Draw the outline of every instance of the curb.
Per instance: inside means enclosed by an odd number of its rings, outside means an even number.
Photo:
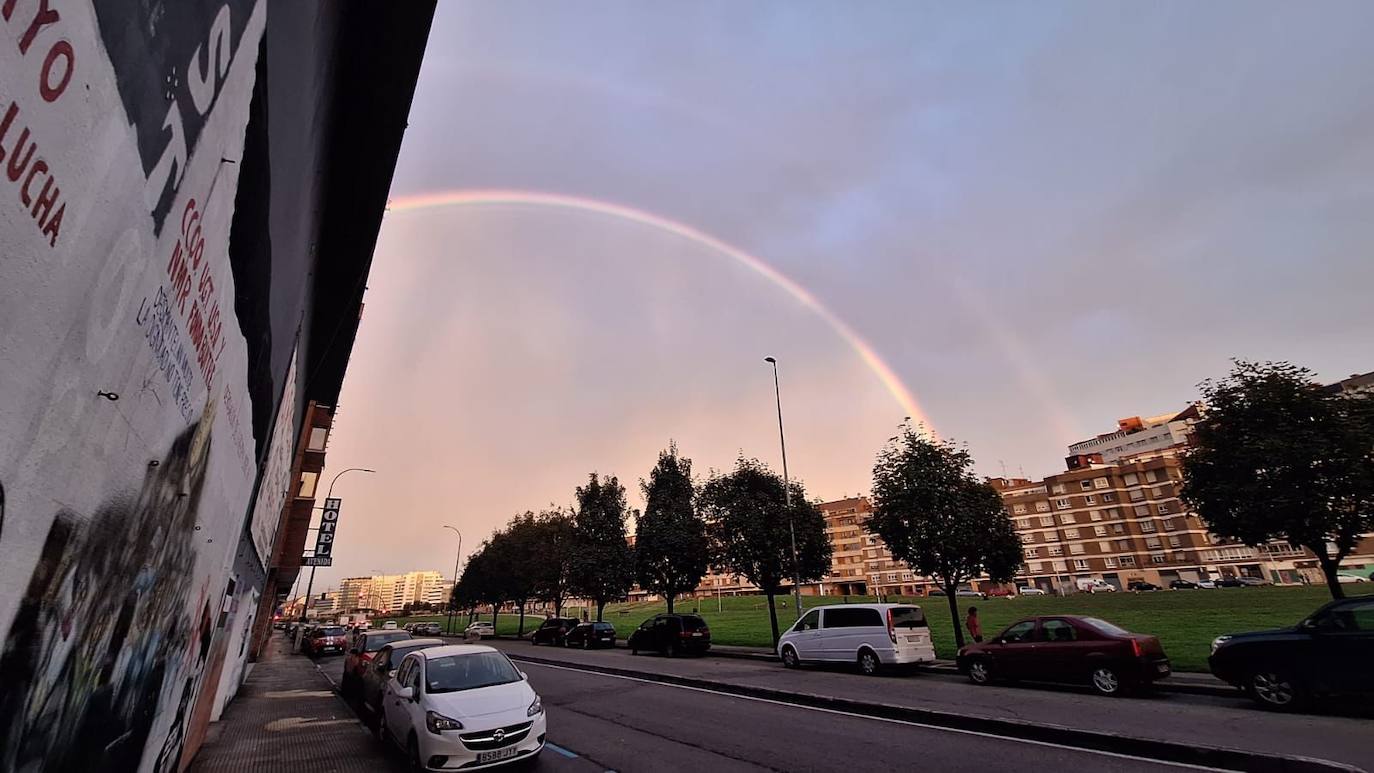
[[[874,703],[801,692],[794,692],[614,667],[590,665],[528,655],[506,653],[514,660],[700,689],[806,707],[827,709],[883,719],[893,719],[953,730],[973,731],[1003,737],[1134,756],[1157,761],[1256,773],[1364,773],[1360,768],[1332,761],[1306,757],[1265,754],[1227,747],[1200,747],[1175,742],[1140,738],[1109,732],[1083,730],[1060,725],[1032,723],[1020,720],[991,718],[881,703]]]

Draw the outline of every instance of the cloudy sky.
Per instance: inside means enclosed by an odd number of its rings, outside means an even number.
[[[1374,217],[1374,4],[1344,3],[511,2],[441,2],[427,52],[328,457],[331,469],[376,467],[338,481],[344,505],[335,565],[316,581],[326,588],[343,576],[452,566],[458,526],[470,548],[519,511],[566,503],[590,470],[619,475],[639,507],[638,483],[671,438],[704,474],[745,454],[779,465],[769,354],[779,358],[791,473],[820,499],[868,491],[873,457],[905,415],[924,416],[942,434],[967,442],[983,473],[1040,476],[1060,471],[1067,443],[1113,429],[1118,418],[1180,409],[1234,357],[1295,360],[1331,380],[1374,369]]]

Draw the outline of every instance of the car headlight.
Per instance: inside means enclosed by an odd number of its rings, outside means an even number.
[[[460,721],[450,718],[432,711],[427,711],[425,716],[427,729],[432,733],[437,734],[445,730],[460,730],[464,728]]]
[[[536,695],[534,699],[527,709],[527,717],[533,717],[543,712],[541,699]]]
[[[1232,638],[1229,634],[1216,637],[1212,642],[1211,647],[1211,653],[1214,655],[1220,646]]]

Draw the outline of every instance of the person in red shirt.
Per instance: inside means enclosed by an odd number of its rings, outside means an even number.
[[[977,614],[977,608],[971,606],[968,610],[965,625],[970,635],[975,643],[981,643],[983,639],[981,632],[981,626]]]

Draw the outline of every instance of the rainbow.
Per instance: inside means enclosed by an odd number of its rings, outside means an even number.
[[[478,189],[435,192],[398,197],[391,200],[388,209],[390,213],[405,213],[457,206],[486,206],[509,205],[553,208],[595,214],[634,223],[682,238],[730,258],[771,282],[826,322],[876,376],[913,422],[934,434],[934,427],[911,391],[867,341],[805,288],[760,258],[688,225],[651,213],[625,206],[593,199],[544,192]]]

